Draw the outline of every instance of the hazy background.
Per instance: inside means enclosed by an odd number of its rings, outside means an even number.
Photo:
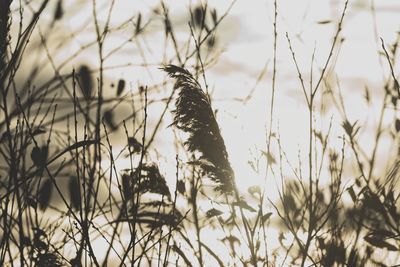
[[[270,126],[277,135],[289,162],[294,166],[307,158],[308,133],[307,108],[285,34],[289,36],[305,82],[309,83],[312,56],[315,50],[313,78],[315,83],[327,57],[345,1],[297,0],[278,0],[276,94],[273,125],[269,125],[269,119],[273,61],[273,1],[262,0],[242,1],[208,1],[208,7],[217,11],[220,16],[229,9],[228,14],[216,30],[216,42],[212,48],[202,50],[203,61],[208,62],[205,74],[214,109],[236,174],[237,183],[244,193],[251,184],[265,186],[271,200],[276,196],[278,181],[264,180],[265,166],[266,136]],[[336,49],[320,92],[324,100],[316,106],[317,115],[315,120],[320,131],[326,133],[332,122],[331,139],[332,149],[339,149],[342,141],[339,137],[344,134],[341,124],[344,120],[328,93],[330,87],[337,96],[340,88],[349,122],[358,121],[362,127],[360,141],[367,153],[371,152],[374,132],[384,92],[382,86],[389,72],[386,59],[380,54],[382,50],[380,37],[388,47],[398,38],[400,22],[400,3],[396,0],[352,0],[349,5],[340,37],[342,41]],[[161,10],[160,1],[131,1],[117,0],[110,18],[111,28],[117,27],[105,43],[105,53],[120,48],[105,61],[106,75],[105,80],[106,96],[113,96],[118,79],[125,79],[131,92],[138,97],[138,88],[142,85],[162,84],[167,77],[159,68],[164,64],[177,63],[170,40],[166,45]],[[41,36],[49,37],[45,40],[55,65],[59,66],[71,55],[80,51],[79,56],[64,64],[60,74],[67,74],[84,63],[95,69],[98,65],[97,45],[87,45],[95,39],[95,30],[92,18],[92,1],[64,1],[63,6],[65,13],[63,19],[52,24],[53,12],[57,1],[53,2],[39,22],[22,67],[29,70],[30,62],[49,61],[44,49],[39,49]],[[160,169],[174,189],[176,149],[174,145],[175,132],[171,127],[171,104],[153,144],[155,151],[153,156],[159,163]],[[188,10],[197,6],[199,1],[172,1],[163,1],[169,9],[179,48],[185,51],[185,44],[191,37],[188,23],[190,19]],[[397,151],[387,135],[378,150],[382,170]],[[164,102],[149,105],[149,129],[154,127],[164,107]],[[125,145],[124,132],[122,128],[110,135],[115,154]],[[39,85],[55,74],[51,66],[47,63],[40,71],[40,77],[31,83]],[[110,1],[96,1],[101,24],[106,21]],[[151,93],[152,99],[161,99],[170,95],[171,84]],[[140,12],[143,25],[148,23],[141,35],[134,37],[135,22]],[[118,109],[114,120],[119,122],[130,115],[131,109],[126,106]],[[119,169],[126,169],[128,160],[122,158],[115,163]],[[391,122],[397,112],[389,109],[384,121]],[[284,163],[283,172],[289,177],[293,177],[289,164]],[[354,167],[349,162],[345,172],[350,176]],[[370,103],[363,99],[367,88],[370,96]],[[278,155],[278,148],[275,142],[271,151]],[[257,161],[260,168],[257,172],[251,167]],[[13,14],[17,22],[18,11]],[[35,0],[30,4],[35,8]],[[131,22],[121,24],[131,18]],[[17,24],[12,30],[17,31]]]
[[[239,1],[210,1],[207,6],[221,15],[230,8],[229,13],[217,29],[215,46],[211,49],[202,51],[203,60],[216,59],[206,69],[207,82],[214,100],[213,105],[235,169],[239,183],[251,184],[254,174],[246,161],[258,155],[260,150],[265,150],[266,131],[268,127],[271,91],[273,30],[273,1]],[[314,83],[326,59],[345,1],[283,1],[278,1],[276,103],[273,130],[279,129],[282,145],[290,160],[297,163],[298,152],[303,150],[307,138],[306,105],[288,45],[285,33],[289,34],[305,83],[309,81],[312,55],[315,48],[314,73]],[[382,50],[379,38],[383,39],[387,46],[397,39],[400,22],[400,5],[394,0],[388,1],[350,1],[341,36],[344,40],[335,51],[322,92],[329,86],[336,91],[340,86],[349,120],[363,124],[362,131],[367,133],[375,124],[377,111],[382,101],[382,84],[388,71],[387,61],[379,54]],[[118,26],[132,17],[132,22],[125,23],[118,31],[110,34],[105,44],[105,50],[110,51],[121,45],[119,50],[107,59],[104,66],[112,68],[106,71],[106,83],[110,88],[110,95],[115,94],[111,85],[121,78],[125,79],[133,93],[137,93],[139,85],[161,84],[166,75],[158,68],[164,64],[169,63],[174,54],[171,44],[165,44],[162,16],[156,14],[161,12],[160,1],[121,1],[116,1],[110,21],[112,26]],[[95,39],[95,31],[91,15],[92,1],[64,1],[63,6],[65,13],[63,19],[52,26],[50,38],[46,41],[56,66],[64,61],[66,57],[81,50],[81,48]],[[166,1],[178,43],[182,51],[190,35],[188,10],[197,6],[198,1]],[[344,133],[340,125],[343,120],[328,95],[316,119],[321,125],[321,130],[326,131],[332,118],[332,142]],[[96,46],[92,44],[62,68],[61,73],[67,74],[84,62],[95,69],[98,64]],[[171,121],[168,113],[157,139],[157,150],[170,149],[173,132],[166,128]],[[148,23],[143,33],[129,42],[135,30],[134,23],[140,11],[143,24]],[[52,6],[39,23],[40,31],[45,35],[53,16]],[[110,1],[96,1],[101,24],[105,19]],[[150,106],[150,117],[157,118],[164,104]],[[42,50],[38,55],[32,47],[29,60],[47,59]],[[361,100],[366,88],[370,90],[371,104]],[[366,134],[361,137],[367,150],[372,141],[370,135]],[[41,79],[53,74],[50,66],[42,69]],[[383,157],[388,155],[387,147],[383,145],[378,153]],[[129,115],[130,110],[122,110],[116,121]],[[170,92],[160,91],[158,97],[166,97]],[[114,134],[116,143],[123,130]],[[249,97],[248,102],[237,101]],[[388,112],[388,120],[394,115]]]

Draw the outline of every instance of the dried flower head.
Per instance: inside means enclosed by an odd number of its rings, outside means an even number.
[[[228,159],[228,154],[210,103],[208,98],[201,88],[200,85],[188,71],[180,67],[173,65],[169,65],[163,68],[170,76],[176,80],[175,89],[179,90],[179,96],[176,101],[176,108],[174,112],[174,120],[173,124],[179,129],[190,134],[185,144],[190,152],[200,152],[201,156],[196,162],[203,170],[217,185],[216,190],[226,193],[232,193],[234,188],[234,174]]]

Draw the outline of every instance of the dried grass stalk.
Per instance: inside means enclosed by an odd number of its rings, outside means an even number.
[[[228,154],[209,100],[200,85],[192,75],[186,69],[173,65],[168,65],[163,68],[170,76],[176,80],[175,89],[179,91],[179,96],[176,101],[176,108],[174,111],[174,120],[173,124],[179,129],[189,134],[188,138],[185,142],[187,149],[191,152],[200,152],[201,156],[196,162],[202,169],[217,185],[215,190],[226,193],[232,193],[234,190],[234,174],[228,159]]]

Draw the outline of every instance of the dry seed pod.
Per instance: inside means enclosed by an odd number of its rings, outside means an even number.
[[[215,27],[216,23],[217,25],[218,19],[217,10],[215,9],[214,8],[211,12],[211,16]]]
[[[398,119],[396,119],[395,122],[395,128],[397,133],[399,133],[400,131],[400,120]]]
[[[136,35],[140,33],[142,29],[141,26],[141,13],[139,13],[137,19],[136,23],[135,32]]]
[[[74,177],[70,177],[68,188],[69,188],[70,202],[72,208],[79,209],[81,201],[80,188],[79,182],[77,177],[73,176]]]
[[[125,80],[121,79],[118,81],[117,90],[117,96],[120,96],[124,90],[125,86]]]
[[[45,166],[47,161],[48,153],[48,147],[46,146],[44,146],[40,148],[38,147],[34,147],[31,152],[31,158],[33,162],[36,166],[40,168]]]
[[[104,120],[107,125],[113,130],[116,130],[118,128],[114,121],[114,115],[112,111],[113,110],[110,110],[106,111],[103,115]]]
[[[172,32],[172,26],[169,19],[167,18],[165,18],[164,21],[165,32],[165,36],[167,37],[170,35],[168,34]]]
[[[206,212],[206,216],[209,218],[216,217],[214,216],[219,216],[223,214],[224,213],[214,208],[211,209]]]
[[[57,4],[54,14],[54,21],[60,20],[63,16],[64,13],[62,4],[62,0],[59,0],[57,3]]]
[[[134,150],[131,152],[136,153],[142,152],[141,151],[142,147],[142,144],[138,141],[137,140],[137,139],[133,137],[129,137],[128,140],[128,145]]]
[[[392,96],[391,99],[391,101],[394,107],[397,107],[397,100],[398,98],[394,96]]]
[[[215,45],[216,41],[216,37],[213,35],[211,35],[207,40],[207,44],[209,48],[213,48]]]
[[[38,199],[39,207],[43,210],[44,210],[48,207],[51,197],[53,186],[51,179],[46,179],[42,184],[40,190],[39,188]]]
[[[82,65],[79,70],[78,74],[80,85],[81,90],[84,97],[86,101],[90,100],[90,99],[92,96],[92,91],[93,83],[89,67],[86,65]]]
[[[205,11],[202,6],[197,6],[194,10],[193,18],[193,22],[194,26],[198,26],[200,28],[202,26],[204,18],[205,12]]]
[[[125,200],[126,201],[127,201],[132,197],[133,193],[132,185],[131,181],[132,177],[131,175],[124,173],[121,178],[122,180],[122,187],[123,193]]]
[[[177,190],[180,194],[184,195],[186,191],[185,182],[182,180],[178,180],[177,185]]]

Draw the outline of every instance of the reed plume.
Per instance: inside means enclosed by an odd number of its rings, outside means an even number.
[[[234,174],[231,166],[229,162],[225,144],[223,139],[208,98],[195,78],[186,69],[173,65],[168,65],[163,68],[175,81],[174,90],[179,90],[179,95],[175,103],[174,118],[173,125],[190,135],[184,144],[191,153],[200,152],[201,156],[194,162],[201,167],[201,168],[208,177],[216,183],[216,191],[227,193],[234,193]]]

